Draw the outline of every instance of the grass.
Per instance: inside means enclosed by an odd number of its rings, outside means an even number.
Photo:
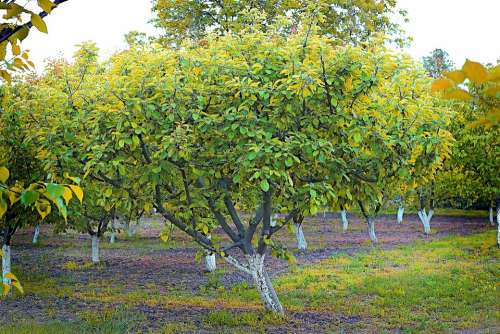
[[[387,250],[377,248],[355,255],[337,254],[319,264],[296,267],[275,279],[274,285],[283,304],[288,311],[327,313],[352,319],[361,319],[349,328],[354,332],[390,332],[396,329],[403,333],[450,333],[464,329],[489,330],[500,327],[500,310],[497,305],[500,298],[500,264],[495,231],[463,237],[453,236],[434,241],[421,241]],[[145,305],[155,308],[171,309],[196,307],[207,309],[206,315],[186,320],[157,324],[161,334],[191,332],[201,324],[216,332],[261,332],[285,323],[286,319],[263,313],[260,299],[255,289],[246,283],[241,283],[225,290],[220,283],[222,271],[210,274],[206,284],[198,291],[192,292],[182,287],[160,291],[158,286],[144,284],[131,291],[124,289],[120,282],[108,280],[93,281],[87,284],[78,283],[78,276],[82,270],[95,270],[76,263],[69,262],[61,266],[67,271],[63,276],[53,277],[30,268],[16,268],[28,294],[33,294],[41,298],[67,298],[89,302],[89,305],[104,304],[104,309],[81,310],[76,321],[38,324],[22,318],[14,325],[0,324],[0,333],[121,333],[134,332],[138,326],[149,326],[140,311],[132,311],[136,306]],[[342,331],[341,323],[324,324],[334,333]],[[113,305],[124,305],[115,311]],[[17,295],[10,298],[23,298]]]
[[[138,332],[140,322],[145,320],[144,318],[135,313],[130,311],[125,307],[119,307],[115,309],[111,308],[91,312],[87,311],[81,313],[78,320],[74,321],[53,321],[42,324],[31,321],[23,320],[11,325],[4,326],[0,326],[0,334],[63,334],[72,333],[91,334],[95,333],[106,334],[117,334]]]
[[[380,319],[375,325],[379,331],[399,328],[409,333],[424,332],[445,332],[457,329],[474,328],[478,326],[492,327],[499,324],[500,313],[498,308],[500,267],[498,260],[500,253],[495,243],[495,236],[493,231],[468,237],[449,237],[438,241],[428,242],[420,242],[386,251],[378,249],[351,257],[344,255],[338,255],[317,265],[300,268],[293,273],[280,277],[276,283],[280,295],[284,303],[294,307],[324,310],[349,316],[360,316],[371,319]]]

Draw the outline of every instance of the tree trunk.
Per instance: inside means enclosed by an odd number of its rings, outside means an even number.
[[[259,293],[264,304],[265,309],[272,312],[280,314],[284,314],[284,310],[272,285],[272,283],[267,273],[264,268],[264,261],[265,255],[255,254],[253,255],[247,255],[247,259],[249,264],[249,268],[257,289]]]
[[[348,228],[347,212],[344,208],[344,210],[341,210],[341,216],[342,226],[343,232],[346,232]]]
[[[492,206],[490,206],[489,211],[489,221],[492,226],[494,226],[495,225],[494,220],[494,216],[493,218],[494,214],[493,211],[494,211]]]
[[[110,243],[113,244],[116,242],[116,234],[115,223],[115,219],[112,219],[111,224],[111,230]]]
[[[205,258],[206,270],[209,272],[214,272],[216,269],[216,258],[215,254],[207,252]],[[210,241],[211,239],[211,235],[208,235],[207,237]]]
[[[205,257],[206,270],[209,272],[214,272],[216,269],[216,258],[215,254],[207,254]]]
[[[96,264],[100,262],[99,255],[99,239],[97,235],[93,235],[91,236],[92,242],[92,261],[95,265]]]
[[[302,227],[302,224],[295,224],[295,232],[298,244],[298,249],[302,251],[305,251],[307,248],[307,242],[304,235]]]
[[[500,249],[500,201],[497,201],[497,244]]]
[[[34,244],[38,244],[39,240],[40,230],[40,226],[38,223],[35,227],[34,232],[32,243]]]
[[[130,239],[131,238],[136,235],[136,226],[133,225],[133,222],[129,221],[127,221],[126,226],[127,231],[127,235]]]
[[[378,241],[375,231],[375,224],[373,218],[368,218],[367,221],[368,228],[368,232],[370,239],[373,243],[377,243]]]
[[[9,245],[4,244],[2,248],[3,253],[2,260],[2,279],[3,283],[9,285],[11,284],[11,280],[7,278],[5,278],[6,274],[11,272],[11,250]]]
[[[425,209],[422,209],[418,211],[418,215],[423,225],[424,229],[424,233],[428,235],[429,234],[431,233],[430,224],[433,215],[433,211],[434,210],[430,209],[428,214],[427,214]]]
[[[398,208],[397,215],[397,222],[398,224],[402,224],[403,223],[404,207],[405,206],[401,206]]]

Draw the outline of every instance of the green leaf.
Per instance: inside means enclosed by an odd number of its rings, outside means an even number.
[[[268,191],[270,187],[268,182],[267,179],[265,179],[261,181],[260,186],[263,191],[266,192]]]
[[[21,203],[25,206],[29,206],[36,202],[39,198],[40,194],[36,191],[34,191],[28,190],[30,191],[26,191],[21,194]],[[64,188],[63,191],[64,193]]]
[[[288,157],[285,161],[285,166],[287,167],[291,167],[293,164],[293,159],[290,157]]]
[[[64,186],[58,184],[50,183],[46,185],[46,190],[49,196],[49,198],[54,200],[55,199],[64,195]]]

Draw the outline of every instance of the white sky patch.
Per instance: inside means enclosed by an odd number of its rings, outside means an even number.
[[[30,57],[39,72],[43,70],[45,58],[55,58],[61,55],[65,58],[71,58],[75,50],[75,45],[88,40],[95,41],[100,49],[101,58],[106,58],[126,46],[124,35],[133,30],[154,34],[156,29],[148,22],[152,17],[150,0],[69,0],[58,7],[45,19],[48,27],[48,34],[39,33],[34,27],[28,38],[23,42],[22,47],[30,50]]]
[[[500,20],[497,16],[500,12],[500,0],[399,0],[399,7],[408,10],[410,22],[403,26],[414,39],[413,45],[407,51],[416,59],[420,60],[422,56],[427,55],[435,48],[442,48],[450,54],[456,65],[461,66],[467,57],[485,63],[489,62],[494,63],[500,58]],[[152,18],[150,0],[71,0],[59,6],[46,20],[49,31],[49,35],[41,34],[35,28],[22,46],[26,49],[30,49],[30,56],[37,66],[37,71],[42,71],[45,58],[54,58],[60,55],[70,59],[75,49],[75,45],[83,41],[91,40],[96,42],[101,50],[101,57],[106,58],[116,51],[125,47],[124,34],[133,30],[154,34],[155,28],[148,22]]]
[[[500,58],[500,0],[398,0],[398,7],[408,10],[409,23],[404,25],[405,30],[413,37],[413,43],[408,52],[414,57],[419,60],[436,48],[440,48],[449,53],[456,66],[461,67],[467,58],[484,63],[490,63],[495,64]]]

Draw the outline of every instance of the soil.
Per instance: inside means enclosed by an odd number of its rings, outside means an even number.
[[[12,248],[14,270],[25,272],[42,280],[53,280],[67,284],[74,284],[76,292],[87,284],[106,281],[112,286],[116,284],[128,291],[154,286],[160,295],[173,291],[198,292],[209,283],[203,264],[197,263],[194,259],[199,248],[178,232],[174,233],[174,246],[161,244],[158,237],[163,225],[152,219],[143,219],[138,237],[132,240],[118,240],[116,246],[107,245],[107,240],[102,241],[101,255],[102,263],[100,267],[69,271],[63,266],[71,261],[82,267],[90,261],[90,237],[76,234],[53,235],[50,226],[42,226],[41,245],[31,245],[32,230],[28,229],[19,232],[15,237]],[[339,253],[354,254],[367,251],[374,247],[367,238],[366,224],[356,216],[349,217],[349,230],[343,234],[339,214],[321,214],[307,219],[303,227],[310,249],[305,252],[295,253],[299,265],[315,263]],[[420,240],[434,240],[450,235],[464,235],[482,232],[491,228],[485,218],[452,217],[440,216],[434,218],[431,223],[433,233],[428,236],[422,233],[423,229],[416,215],[407,215],[403,224],[397,224],[395,216],[380,216],[376,221],[376,231],[379,242],[377,246],[386,249]],[[37,294],[28,293],[23,296],[0,301],[0,323],[12,323],[20,318],[43,323],[51,320],[70,321],[77,319],[77,315],[85,310],[98,310],[111,307],[99,302],[90,302],[71,297],[42,297]],[[134,306],[134,311],[144,317],[141,331],[159,330],[165,322],[186,322],[198,328],[192,333],[220,333],[204,323],[205,316],[213,309],[187,306],[151,306],[145,301]],[[321,333],[326,324],[342,324],[347,333],[360,319],[356,317],[350,318],[335,314],[308,311],[304,312],[288,312],[289,321],[281,325],[266,325],[265,331],[269,333]],[[227,288],[243,281],[251,282],[247,275],[219,261],[218,265],[225,270],[219,282]],[[279,275],[289,270],[287,262],[267,256],[266,265],[271,276]],[[283,228],[279,233],[278,239],[292,250],[296,248],[294,235]],[[128,247],[126,243],[138,243],[138,247],[132,246]],[[246,309],[231,310],[231,312],[246,312]]]

